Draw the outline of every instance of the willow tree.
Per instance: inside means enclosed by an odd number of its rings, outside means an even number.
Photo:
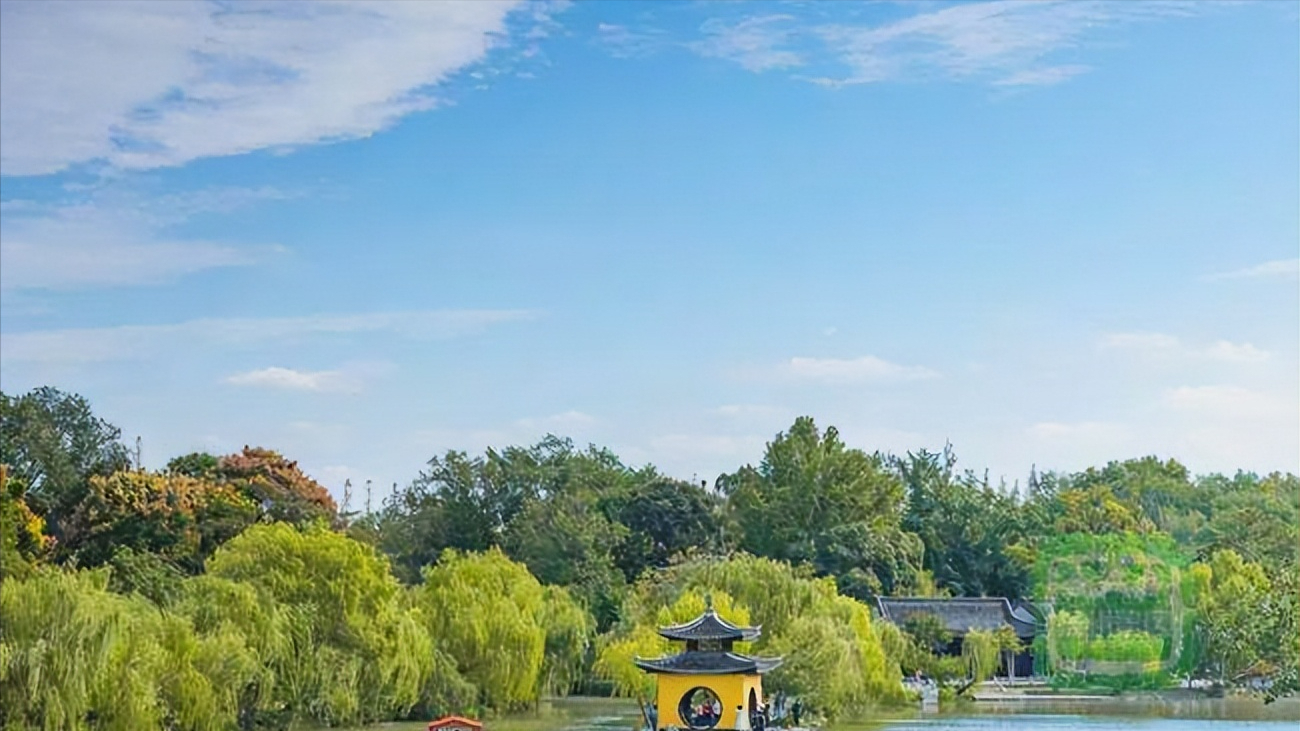
[[[595,629],[594,618],[562,587],[546,587],[538,619],[545,632],[545,644],[541,686],[541,692],[550,695],[566,695],[576,687],[583,677],[588,651],[591,647]]]
[[[590,637],[590,620],[565,591],[543,587],[524,565],[511,560],[497,548],[481,553],[462,553],[448,549],[436,565],[425,569],[425,583],[415,590],[415,602],[436,645],[456,660],[458,671],[479,689],[481,703],[499,709],[519,708],[534,703],[546,687],[571,686]]]
[[[372,547],[318,526],[302,530],[281,523],[256,525],[220,548],[208,563],[208,575],[250,585],[263,596],[283,606],[288,615],[287,657],[281,664],[292,671],[276,683],[289,683],[293,690],[284,696],[293,715],[331,724],[375,721],[403,715],[417,702],[434,664],[433,646],[418,614],[405,605],[400,587],[390,572],[387,560]]]
[[[5,631],[0,642],[0,727],[49,731],[81,729],[134,730],[166,727],[188,731],[213,731],[235,727],[238,708],[229,689],[239,687],[255,668],[227,654],[226,638],[199,638],[185,617],[162,613],[150,602],[138,596],[125,597],[107,590],[107,571],[64,572],[45,568],[26,580],[7,580],[0,591],[0,617]]]
[[[998,638],[993,631],[988,630],[970,629],[963,638],[961,651],[971,683],[980,683],[992,677],[998,668],[1000,647]]]

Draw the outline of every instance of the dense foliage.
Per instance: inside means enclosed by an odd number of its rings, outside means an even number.
[[[8,474],[0,493],[0,726],[21,729],[281,729],[295,723],[340,724],[525,708],[547,695],[582,691],[648,696],[653,683],[631,660],[671,651],[654,628],[697,616],[709,597],[723,617],[764,626],[763,637],[744,651],[787,658],[767,683],[824,717],[848,716],[902,697],[901,677],[919,672],[962,690],[987,677],[1020,646],[1010,629],[966,633],[960,644],[937,617],[921,615],[898,627],[873,617],[868,607],[877,594],[1030,598],[1044,610],[1035,666],[1059,683],[1157,687],[1187,676],[1278,693],[1296,690],[1300,668],[1300,479],[1290,474],[1192,475],[1177,462],[1144,457],[1071,474],[1033,472],[1022,489],[959,470],[952,448],[894,456],[853,448],[805,416],[770,442],[761,460],[703,485],[625,464],[611,451],[550,436],[535,445],[435,456],[419,476],[376,509],[350,512],[285,456],[259,447],[224,456],[197,453],[176,457],[159,473],[135,466],[116,426],[94,415],[85,399],[46,387],[18,397],[0,395],[0,460]]]

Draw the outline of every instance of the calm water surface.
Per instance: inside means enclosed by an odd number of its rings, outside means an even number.
[[[834,726],[831,731],[1035,731],[1189,731],[1300,731],[1300,699],[1291,699],[1268,705],[1249,699],[1222,699],[1168,700],[1150,699],[1113,699],[1082,701],[1035,701],[1031,703],[982,704],[957,714],[930,714],[894,712],[880,718]],[[551,704],[535,717],[516,717],[488,720],[487,731],[632,731],[639,715],[634,703],[604,699],[567,699]],[[423,731],[424,724],[389,724],[368,727],[367,731]]]

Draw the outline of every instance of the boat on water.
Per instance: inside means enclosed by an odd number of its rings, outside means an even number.
[[[454,715],[448,715],[430,722],[427,726],[426,731],[483,731],[483,724],[476,720]]]

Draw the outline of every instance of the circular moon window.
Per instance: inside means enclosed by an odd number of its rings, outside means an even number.
[[[679,703],[678,714],[681,719],[693,729],[710,729],[717,725],[721,717],[723,710],[719,698],[715,692],[708,688],[700,686],[686,692]]]

